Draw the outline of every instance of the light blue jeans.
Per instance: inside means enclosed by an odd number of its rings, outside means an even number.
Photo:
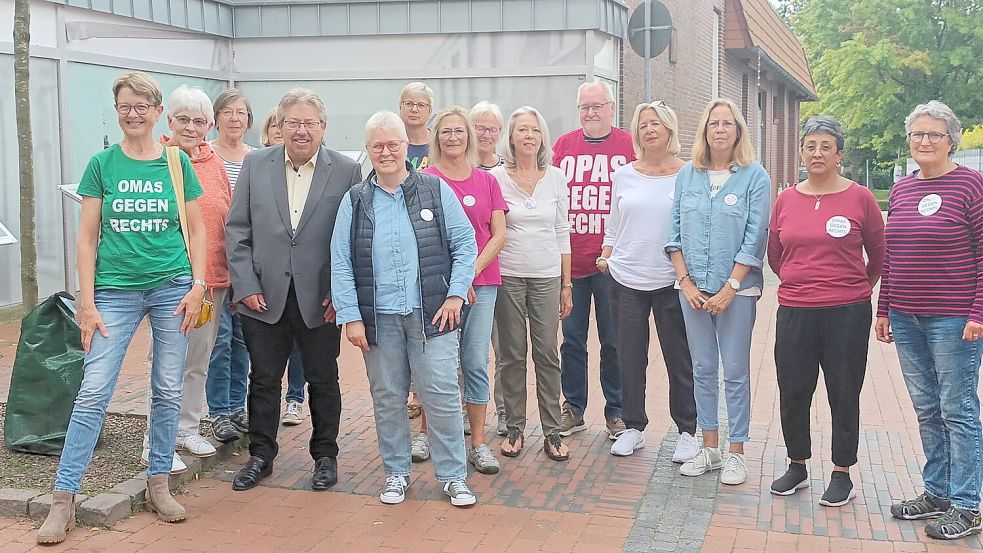
[[[104,338],[98,330],[92,339],[89,355],[85,356],[82,381],[70,421],[53,489],[77,494],[80,490],[82,478],[91,461],[96,444],[102,430],[107,408],[114,391],[125,354],[138,326],[145,316],[149,316],[152,333],[151,402],[148,420],[150,449],[148,475],[165,474],[170,472],[181,406],[183,377],[189,337],[179,332],[184,313],[177,316],[172,314],[191,286],[192,276],[182,276],[148,291],[108,290],[95,290],[94,301],[110,337]]]
[[[743,443],[749,440],[750,401],[750,351],[752,330],[755,321],[757,297],[736,296],[729,307],[716,316],[704,311],[693,310],[680,292],[679,294],[693,366],[694,392],[697,409],[697,424],[701,429],[714,431],[719,430],[718,413],[719,389],[719,367],[723,365],[727,410],[729,425],[728,442],[733,443]]]
[[[489,353],[498,288],[494,285],[474,286],[477,302],[463,308],[462,315],[462,322],[460,342],[460,363],[463,375],[465,403],[486,405],[489,401],[489,379],[488,375]]]
[[[889,317],[903,375],[919,424],[919,431],[926,460],[922,475],[926,491],[937,497],[948,498],[956,508],[979,510],[981,485],[983,481],[983,430],[981,426],[978,390],[981,354],[979,342],[966,341],[961,337],[968,318],[955,316],[918,316],[890,310]]]
[[[457,331],[424,339],[420,309],[416,309],[408,315],[377,314],[377,343],[363,354],[372,397],[378,441],[385,474],[409,476],[411,466],[411,433],[405,401],[408,394],[411,373],[416,383],[417,391],[427,416],[428,432],[432,446],[431,455],[436,479],[441,482],[460,481],[465,479],[467,474],[464,435],[457,370],[459,344]]]
[[[219,415],[230,415],[237,411],[245,409],[249,366],[249,357],[244,344],[239,315],[233,315],[228,300],[221,307],[218,335],[210,358],[205,387],[209,416],[213,418]],[[232,293],[231,288],[229,292],[230,298]]]

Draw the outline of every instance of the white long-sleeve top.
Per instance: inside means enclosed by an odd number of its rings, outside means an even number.
[[[653,177],[640,174],[630,162],[614,172],[612,180],[612,197],[610,214],[606,224],[603,245],[614,247],[608,262],[608,269],[615,280],[625,286],[636,290],[649,291],[673,285],[675,281],[675,271],[663,248],[667,238],[673,202],[673,196],[677,174]]]
[[[569,200],[565,175],[556,167],[548,166],[543,177],[537,184],[531,196],[522,191],[507,173],[505,166],[499,166],[489,171],[500,183],[503,196],[509,208],[506,217],[507,232],[505,245],[499,256],[502,276],[529,278],[548,278],[561,276],[561,254],[570,254],[570,228],[568,216]]]

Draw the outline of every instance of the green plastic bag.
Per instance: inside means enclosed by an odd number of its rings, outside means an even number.
[[[77,394],[82,380],[84,352],[82,348],[80,327],[75,320],[74,298],[66,293],[60,292],[53,295],[24,317],[10,384],[4,428],[6,448],[16,451],[47,455],[60,455]]]

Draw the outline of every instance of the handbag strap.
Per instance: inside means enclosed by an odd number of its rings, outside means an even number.
[[[187,217],[185,200],[184,187],[183,170],[181,164],[179,147],[174,146],[166,146],[167,163],[177,203],[179,222],[184,242],[190,259],[190,244],[188,232],[185,222]]]

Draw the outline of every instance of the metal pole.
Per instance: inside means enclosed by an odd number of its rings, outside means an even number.
[[[645,46],[644,67],[644,89],[643,87],[644,102],[648,103],[652,101],[652,91],[651,58],[649,57],[651,50],[651,29],[652,25],[651,14],[651,0],[645,0],[644,4],[645,14],[645,38],[644,42]]]

